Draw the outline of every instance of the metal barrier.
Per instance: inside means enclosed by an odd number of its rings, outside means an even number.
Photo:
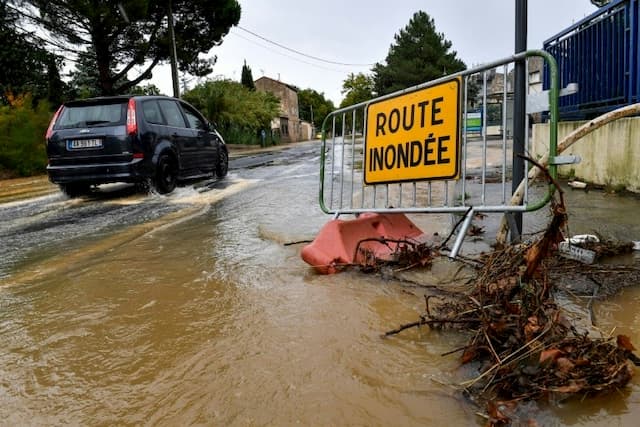
[[[335,111],[326,118],[323,124],[319,198],[321,209],[336,218],[341,215],[370,212],[385,213],[451,213],[465,216],[449,256],[456,257],[475,212],[519,212],[536,210],[546,205],[552,196],[553,189],[549,186],[545,195],[533,201],[529,200],[529,187],[527,182],[523,205],[509,205],[507,197],[511,197],[510,167],[512,158],[510,154],[511,146],[508,136],[510,125],[508,118],[509,90],[512,80],[514,62],[540,56],[545,61],[550,71],[550,88],[547,107],[550,112],[550,160],[555,158],[557,141],[558,73],[555,59],[545,51],[528,51],[476,68],[445,77],[398,92]],[[364,168],[374,160],[366,154],[367,113],[372,104],[427,88],[431,88],[456,79],[462,87],[458,120],[462,121],[457,172],[450,180],[426,180],[420,177],[407,182],[366,184]],[[479,138],[467,133],[467,113],[472,93],[479,89],[482,97],[482,126]],[[501,138],[489,140],[487,133],[487,113],[489,97],[502,106]],[[549,169],[551,176],[556,177],[556,167],[551,160]],[[497,91],[491,91],[488,79],[494,81],[494,87],[502,87]]]

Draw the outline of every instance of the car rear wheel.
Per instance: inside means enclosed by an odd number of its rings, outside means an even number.
[[[70,198],[75,198],[84,195],[88,193],[90,189],[90,185],[81,183],[74,183],[72,184],[61,184],[60,187],[61,191]]]
[[[177,182],[177,167],[176,163],[172,157],[166,154],[160,156],[156,169],[155,177],[153,183],[157,192],[161,194],[166,194],[170,193],[175,189]]]
[[[222,178],[226,176],[228,171],[228,153],[226,149],[221,147],[217,165],[216,166],[216,175],[218,178]]]

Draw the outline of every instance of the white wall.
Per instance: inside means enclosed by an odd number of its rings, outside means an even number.
[[[616,187],[624,186],[627,190],[640,193],[640,117],[619,119],[595,131],[578,141],[561,154],[572,154],[580,156],[582,160],[579,164],[562,166],[558,169],[560,174],[566,176],[574,175],[576,179],[595,184]],[[548,152],[548,123],[534,125],[532,149],[534,157],[538,158]],[[558,124],[558,144],[565,135],[587,122],[562,122]]]

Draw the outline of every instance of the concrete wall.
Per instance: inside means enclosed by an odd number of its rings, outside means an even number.
[[[575,176],[576,179],[590,183],[614,187],[623,187],[630,191],[640,193],[640,117],[619,119],[595,131],[578,141],[561,154],[572,154],[580,156],[582,160],[579,164],[562,166],[559,169],[560,174],[566,176]],[[534,157],[538,158],[548,152],[548,123],[534,125],[532,148]],[[586,122],[561,122],[558,126],[558,143],[566,135]]]
[[[301,131],[300,140],[308,140],[313,139],[313,128],[311,124],[305,121],[301,121]]]

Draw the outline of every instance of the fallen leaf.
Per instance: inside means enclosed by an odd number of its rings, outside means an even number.
[[[472,361],[477,357],[478,353],[476,347],[468,347],[463,353],[461,357],[461,363],[464,364],[468,363]]]
[[[477,225],[472,224],[470,228],[467,232],[468,235],[472,236],[476,236],[484,233],[485,231],[483,227],[475,226]]]
[[[580,367],[582,366],[586,366],[591,364],[590,360],[585,358],[579,358],[575,360],[575,365]]]
[[[506,328],[507,324],[507,322],[503,320],[497,320],[499,321],[491,322],[489,325],[492,330],[498,333],[500,333]]]
[[[556,365],[557,365],[559,370],[564,373],[567,373],[572,370],[575,366],[575,364],[569,359],[565,357],[559,357],[556,361]]]
[[[540,364],[551,363],[555,361],[561,356],[565,353],[561,350],[556,348],[552,348],[541,352],[539,360]]]
[[[624,335],[618,335],[616,341],[619,348],[630,351],[634,351],[635,349],[631,342],[630,338],[628,336]]]
[[[532,316],[528,318],[528,322],[525,326],[524,329],[526,340],[529,341],[539,332],[541,328],[538,323],[538,319],[536,316]]]
[[[519,304],[511,303],[507,303],[507,310],[508,314],[520,314],[521,310],[521,308]]]

